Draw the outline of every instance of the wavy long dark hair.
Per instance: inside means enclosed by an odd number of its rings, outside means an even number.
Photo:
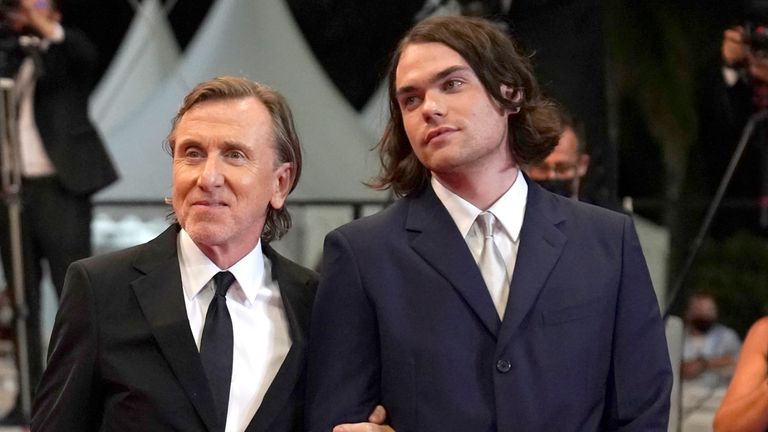
[[[391,188],[396,196],[403,196],[422,188],[429,180],[429,171],[417,158],[405,133],[401,112],[396,97],[396,72],[401,55],[408,45],[422,43],[442,43],[460,54],[473,70],[488,93],[504,108],[519,112],[508,116],[509,144],[517,164],[526,164],[543,160],[556,145],[562,129],[558,105],[543,96],[533,72],[530,60],[519,50],[514,41],[494,24],[482,18],[452,16],[431,18],[418,23],[401,39],[392,56],[388,70],[389,102],[390,117],[384,133],[377,146],[381,163],[380,173],[369,185],[374,188],[385,189]],[[503,96],[501,85],[520,91],[522,96],[513,101]]]

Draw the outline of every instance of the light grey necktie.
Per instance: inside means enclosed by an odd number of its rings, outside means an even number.
[[[505,263],[494,241],[494,230],[496,222],[495,216],[489,212],[484,212],[477,216],[476,222],[483,236],[483,247],[478,259],[478,266],[485,282],[500,318],[503,318],[509,293],[509,287],[506,282],[507,278],[507,272]]]

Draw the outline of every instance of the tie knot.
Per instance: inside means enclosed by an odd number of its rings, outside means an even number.
[[[217,273],[213,278],[215,291],[215,295],[226,296],[227,291],[232,284],[235,280],[234,276],[231,272],[227,271]]]
[[[477,217],[476,221],[484,237],[493,237],[494,233],[494,228],[496,220],[495,216],[490,212],[482,212]]]

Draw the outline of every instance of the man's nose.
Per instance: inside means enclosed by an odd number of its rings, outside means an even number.
[[[549,180],[555,180],[560,178],[560,174],[556,171],[556,167],[552,166],[547,166],[546,169],[546,178]]]
[[[211,153],[206,159],[202,167],[198,180],[198,185],[203,188],[211,188],[223,184],[223,163],[217,155]]]
[[[425,94],[424,102],[422,105],[422,112],[426,122],[437,117],[442,117],[446,114],[446,110],[444,102],[442,98],[435,92],[430,91]]]

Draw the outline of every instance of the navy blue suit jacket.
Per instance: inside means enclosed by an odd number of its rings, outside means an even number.
[[[378,402],[387,408],[391,424],[398,432],[423,431],[666,431],[672,376],[658,304],[632,221],[626,215],[556,196],[530,182],[518,253],[505,318],[500,321],[474,259],[450,216],[430,187],[398,201],[379,214],[347,224],[326,236],[324,268],[313,314],[309,367],[308,426],[313,431],[329,431],[334,424],[363,420]]]

